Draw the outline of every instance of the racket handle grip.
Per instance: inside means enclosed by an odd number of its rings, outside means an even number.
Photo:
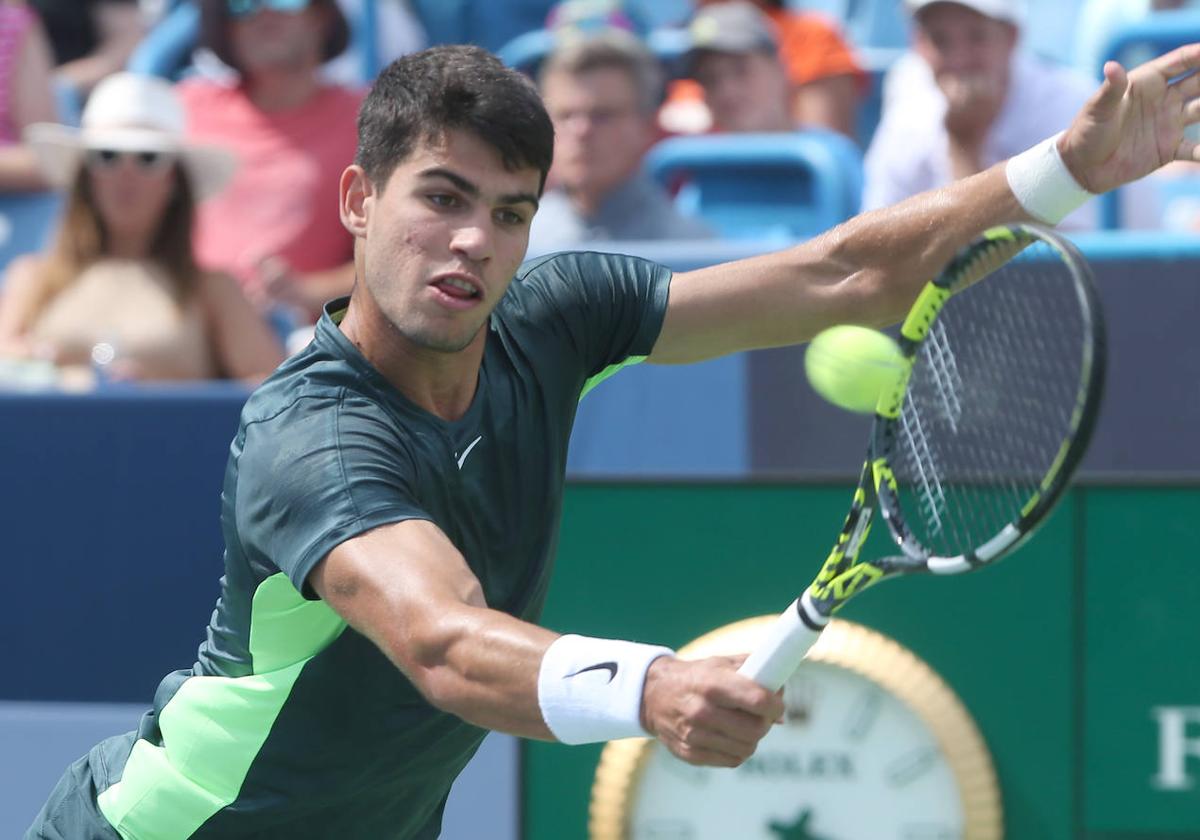
[[[772,623],[756,648],[739,669],[739,673],[749,677],[772,691],[778,691],[793,674],[820,634],[827,620],[823,617],[817,617],[814,609],[806,609],[807,592]]]

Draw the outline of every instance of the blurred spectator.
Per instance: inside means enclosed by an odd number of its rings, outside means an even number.
[[[23,130],[32,123],[56,120],[52,81],[52,64],[49,48],[35,12],[21,0],[1,0],[0,5],[0,193],[44,189],[45,184],[32,151],[20,141]]]
[[[42,18],[53,50],[57,76],[75,95],[81,103],[101,79],[123,68],[146,30],[137,0],[31,0],[32,5]]]
[[[353,239],[341,225],[337,202],[339,178],[356,151],[356,116],[363,93],[322,81],[319,67],[343,52],[350,37],[346,21],[334,0],[201,0],[201,41],[239,75],[232,85],[195,77],[179,84],[178,90],[187,112],[189,137],[230,147],[242,162],[229,187],[199,210],[196,250],[201,266],[231,270],[252,300],[263,308],[286,308],[297,320],[312,323],[327,300],[348,293],[353,283]]]
[[[742,132],[769,132],[788,131],[795,128],[791,107],[791,85],[778,50],[777,31],[768,18],[749,2],[728,2],[709,5],[699,11],[691,24],[692,46],[686,57],[690,75],[700,83],[716,130]]]
[[[1090,95],[1092,83],[1072,71],[1041,60],[1017,48],[1024,12],[1023,0],[905,0],[915,22],[913,51],[897,61],[885,82],[882,117],[865,159],[864,210],[882,207],[980,171],[1031,146],[1068,122]],[[1093,201],[1064,220],[1063,227],[1077,229],[1095,227],[1097,210]]]
[[[115,378],[147,380],[197,379],[224,376],[255,380],[268,374],[283,358],[276,339],[228,275],[200,270],[190,247],[194,203],[218,190],[233,172],[237,162],[224,150],[183,141],[184,113],[169,84],[154,77],[118,73],[98,84],[83,113],[81,130],[44,122],[30,127],[26,135],[49,181],[69,191],[63,221],[49,253],[18,258],[10,265],[0,300],[0,355],[52,360],[64,370],[88,371],[97,365]]]
[[[344,19],[357,22],[364,30],[368,25],[363,17],[373,10],[374,18],[370,25],[374,36],[369,40],[360,33],[348,41],[346,48],[323,65],[319,74],[326,82],[354,87],[373,80],[381,68],[401,56],[427,47],[427,38],[420,21],[406,0],[377,0],[369,6],[367,0],[335,0]],[[200,48],[192,52],[190,74],[235,84],[238,73],[217,58],[210,49]],[[286,4],[275,7],[283,9]]]
[[[818,13],[790,11],[782,0],[719,2],[700,0],[700,7],[689,28],[694,44],[703,50],[710,83],[714,78],[752,94],[759,103],[775,97],[780,74],[785,81],[786,126],[782,130],[800,127],[822,127],[855,137],[857,109],[866,85],[866,75],[833,22]],[[723,123],[735,115],[698,112],[694,104],[712,94],[711,84],[702,94],[697,86],[683,81],[672,86],[670,99],[660,118],[666,130],[753,130]],[[708,101],[708,107],[729,105],[726,99],[719,103]]]
[[[663,72],[654,56],[631,33],[615,29],[564,43],[546,58],[540,70],[540,88],[556,133],[554,162],[550,175],[552,187],[543,197],[531,229],[530,252],[542,252],[588,240],[682,239],[708,237],[713,233],[699,221],[681,216],[666,193],[641,171],[643,156],[657,136],[655,114],[662,100]]]

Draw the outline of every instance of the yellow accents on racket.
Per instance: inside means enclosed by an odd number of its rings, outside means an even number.
[[[893,339],[878,331],[854,325],[840,325],[824,330],[811,341],[805,356],[805,371],[815,391],[828,401],[847,410],[864,413],[874,412],[884,395],[890,395],[899,387],[901,394],[911,365]]]
[[[909,312],[901,328],[901,335],[915,342],[919,342],[924,339],[938,314],[951,293],[948,289],[929,282],[921,291]]]
[[[883,577],[883,570],[868,563],[857,563],[827,582],[815,581],[811,588],[813,596],[822,600],[831,598],[835,601],[844,602]]]
[[[894,473],[884,458],[877,458],[872,461],[872,467],[874,480],[874,484],[877,494],[882,484],[886,484],[893,493],[897,491],[898,486]]]

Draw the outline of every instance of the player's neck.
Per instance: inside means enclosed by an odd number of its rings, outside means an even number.
[[[454,421],[462,417],[469,409],[475,395],[488,330],[482,328],[468,346],[457,352],[441,352],[422,347],[412,342],[395,330],[372,327],[375,319],[363,318],[353,305],[340,325],[341,329],[372,366],[409,401],[433,415],[447,421]]]

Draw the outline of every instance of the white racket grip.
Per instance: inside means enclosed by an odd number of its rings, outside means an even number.
[[[828,620],[815,611],[806,591],[771,625],[758,645],[739,669],[739,673],[749,677],[761,685],[773,691],[778,691],[794,673],[808,651],[818,638]]]

